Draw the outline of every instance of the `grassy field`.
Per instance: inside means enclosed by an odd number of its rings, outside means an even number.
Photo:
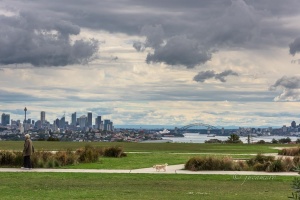
[[[75,150],[88,144],[97,147],[101,147],[122,146],[125,152],[163,152],[202,153],[219,153],[242,154],[272,153],[276,153],[279,151],[273,148],[276,147],[291,147],[296,145],[269,144],[260,145],[260,144],[210,144],[188,143],[141,143],[119,142],[57,142],[37,141],[33,141],[36,150],[64,150],[68,149]],[[0,150],[23,150],[23,141],[0,141]]]
[[[250,145],[246,144],[210,144],[188,143],[134,143],[118,142],[114,143],[106,142],[91,142],[87,143],[81,142],[56,142],[34,141],[35,150],[43,150],[50,151],[72,149],[70,150],[75,150],[88,144],[97,147],[101,147],[122,146],[125,152],[127,152],[127,157],[121,158],[109,158],[101,157],[98,162],[93,163],[81,164],[69,166],[65,166],[64,168],[80,169],[130,169],[145,168],[153,166],[155,164],[159,164],[168,163],[169,165],[186,163],[191,157],[200,156],[213,155],[224,156],[227,154],[235,159],[248,159],[255,156],[246,154],[271,153],[276,153],[279,151],[274,147],[291,147],[291,145],[275,145],[267,144],[263,145],[253,144]],[[23,141],[0,141],[0,150],[12,150],[21,151],[23,147]]]
[[[294,177],[285,177],[281,176],[271,177],[264,179],[259,179],[255,177],[223,175],[197,175],[167,174],[106,174],[74,173],[28,173],[0,173],[0,182],[1,200],[22,199],[111,199],[115,200],[138,199],[148,200],[153,199],[178,199],[183,200],[200,199],[204,200],[213,199],[228,199],[232,200],[249,199],[249,200],[266,199],[280,200],[285,199],[291,194],[291,183]]]
[[[122,174],[68,173],[25,173],[0,173],[0,199],[69,199],[111,199],[115,200],[122,199],[177,199],[184,200],[201,199],[205,200],[212,199],[228,199],[232,200],[249,199],[285,199],[292,194],[291,184],[294,177],[274,176],[253,176],[219,175],[195,175],[173,174]],[[42,142],[34,141],[35,150],[48,150],[50,151],[70,149],[75,150],[88,144],[99,147],[122,146],[127,153],[127,157],[121,158],[107,158],[101,157],[97,163],[82,164],[66,167],[70,168],[93,169],[133,169],[147,167],[160,163],[177,164],[185,163],[190,158],[196,156],[230,154],[234,158],[250,158],[250,155],[239,155],[242,154],[275,153],[278,151],[273,147],[293,147],[290,145],[262,145],[228,144],[156,143],[89,143],[67,142]],[[0,141],[0,150],[12,150],[21,151],[23,147],[23,142]]]

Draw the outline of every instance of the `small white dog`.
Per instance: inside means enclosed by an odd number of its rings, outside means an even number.
[[[160,165],[155,165],[152,167],[156,169],[156,171],[160,172],[160,170],[164,170],[166,173],[166,168],[168,165],[167,163]]]

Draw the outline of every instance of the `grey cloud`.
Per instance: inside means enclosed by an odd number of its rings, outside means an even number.
[[[144,26],[141,31],[141,34],[147,37],[145,44],[146,47],[151,47],[155,49],[160,47],[160,46],[163,42],[164,35],[164,31],[161,25],[150,26],[148,25],[146,26]]]
[[[269,90],[271,91],[275,90],[279,88],[283,89],[282,93],[275,97],[274,100],[275,101],[299,101],[300,99],[300,77],[296,77],[296,76],[291,77],[283,76],[283,77],[277,80],[274,85],[270,86]]]
[[[147,63],[165,63],[169,65],[183,65],[187,67],[188,68],[193,68],[197,65],[203,64],[211,59],[211,54],[208,52],[202,49],[201,48],[197,41],[188,38],[184,36],[175,36],[168,40],[164,46],[159,47],[155,49],[153,54],[151,53],[148,54],[146,59]]]
[[[145,47],[145,46],[142,42],[138,41],[135,41],[133,44],[133,46],[136,50],[140,52],[143,51],[144,51]]]
[[[215,75],[215,79],[217,79],[221,81],[222,82],[226,82],[225,77],[230,76],[228,75],[234,76],[238,76],[238,73],[235,72],[231,70],[225,70],[225,71]]]
[[[300,1],[296,0],[266,0],[262,1],[240,0],[203,0],[199,1],[195,0],[188,1],[174,0],[165,1],[155,0],[129,0],[125,1],[117,0],[113,1],[105,0],[89,0],[88,3],[77,0],[64,0],[64,4],[69,6],[62,6],[62,1],[55,0],[49,1],[43,0],[37,1],[7,0],[3,0],[4,7],[9,7],[13,10],[19,10],[31,13],[39,19],[53,19],[61,25],[51,25],[52,29],[62,33],[61,36],[67,36],[71,34],[76,34],[78,27],[83,27],[96,30],[104,30],[112,33],[116,32],[131,35],[143,35],[147,37],[145,43],[134,43],[133,47],[139,51],[143,51],[146,46],[153,47],[154,53],[148,55],[146,61],[151,62],[162,62],[171,65],[184,65],[190,68],[208,61],[212,57],[207,50],[215,49],[220,50],[229,48],[244,47],[256,48],[277,46],[286,47],[299,34],[299,30],[295,27],[286,25],[287,19],[292,20],[295,15],[299,13]],[[187,51],[194,57],[190,60],[186,53],[181,53],[186,47],[179,46],[184,42],[173,42],[173,36],[179,37],[181,35],[187,35],[189,39],[193,41],[197,44],[194,51]],[[31,39],[32,35],[27,36],[20,33],[16,36],[22,36],[23,40]],[[298,50],[298,45],[292,48],[291,53],[295,54]],[[39,35],[40,40],[49,39],[49,37]],[[51,44],[51,49],[57,48],[58,44]],[[13,46],[17,44],[11,40],[7,40]],[[64,61],[63,64],[68,63],[72,60],[72,55],[69,60]],[[161,40],[165,40],[166,44],[163,47]],[[41,23],[45,25],[54,23],[50,20],[50,23]],[[66,44],[68,50],[71,44]],[[22,59],[27,62],[32,59]],[[93,46],[86,45],[93,50]],[[175,47],[174,51],[168,47]],[[1,29],[4,23],[0,22]],[[186,44],[190,50],[192,47]],[[61,41],[66,43],[66,39]],[[36,54],[41,54],[38,50]],[[45,44],[40,41],[39,44]],[[155,26],[149,25],[159,24]]]
[[[283,76],[282,78],[278,79],[275,83],[275,84],[270,87],[270,90],[275,90],[277,88],[281,88],[279,87],[286,89],[300,89],[300,77],[291,77]]]
[[[298,38],[297,38],[289,45],[290,51],[289,49],[290,54],[294,56],[296,53],[300,52],[300,37]]]
[[[215,77],[216,74],[215,73],[213,70],[208,70],[210,71],[206,71],[200,72],[195,76],[193,80],[197,82],[203,82],[208,79]]]
[[[238,73],[235,72],[231,70],[226,70],[223,72],[219,73],[215,73],[215,71],[211,70],[207,71],[200,72],[195,76],[193,80],[197,82],[205,82],[205,80],[209,79],[214,78],[221,81],[222,82],[226,82],[225,77],[230,76],[230,75],[233,76],[238,76]]]
[[[79,27],[69,22],[53,18],[48,18],[42,19],[37,16],[22,11],[19,16],[14,16],[8,17],[1,15],[0,20],[1,28],[0,32],[1,36],[0,43],[0,64],[6,65],[13,64],[22,64],[29,63],[35,66],[63,66],[73,64],[85,64],[94,59],[98,49],[98,41],[93,39],[87,40],[75,40],[73,43],[70,39],[70,35],[78,35],[80,31]]]

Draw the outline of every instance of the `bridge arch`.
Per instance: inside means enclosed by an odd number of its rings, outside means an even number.
[[[201,126],[207,127],[209,129],[220,129],[216,127],[208,124],[200,123],[193,123],[195,124],[190,124],[182,127],[177,129],[182,131],[192,127]]]

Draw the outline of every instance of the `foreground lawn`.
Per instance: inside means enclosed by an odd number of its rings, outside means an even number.
[[[0,173],[0,183],[1,200],[22,199],[111,199],[115,200],[122,199],[178,199],[182,200],[201,199],[205,200],[218,199],[228,199],[232,200],[249,199],[257,200],[258,199],[276,199],[280,200],[285,199],[291,194],[291,183],[294,177],[285,177],[281,176],[271,177],[240,176],[222,175],[202,175],[162,174],[101,174],[79,173]]]

